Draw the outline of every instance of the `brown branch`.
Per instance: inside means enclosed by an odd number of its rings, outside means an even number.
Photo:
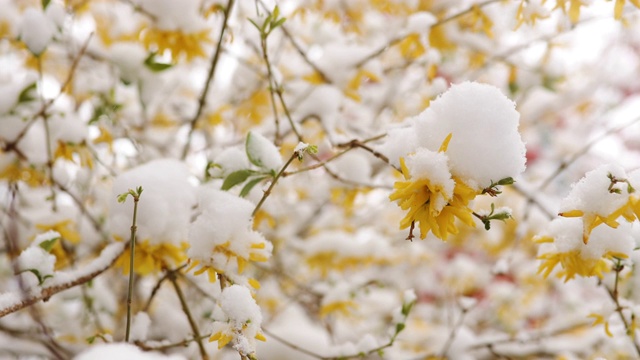
[[[95,260],[93,264],[97,263],[98,261],[102,261],[103,255],[104,257],[111,256],[111,258],[106,266],[99,267],[98,269],[77,278],[69,282],[64,283],[42,288],[40,292],[36,294],[25,294],[27,298],[24,298],[19,302],[10,306],[0,309],[0,318],[17,311],[30,306],[40,301],[46,301],[54,295],[63,291],[85,283],[95,278],[110,268],[114,264],[116,260],[123,252],[125,248],[125,243],[115,243],[110,245],[102,251],[101,255]],[[114,254],[110,254],[116,246],[121,248],[116,250]],[[85,268],[89,268],[92,264],[88,264]]]
[[[200,96],[196,113],[189,123],[189,130],[187,138],[182,154],[181,158],[185,160],[191,145],[192,137],[199,119],[203,111],[206,104],[206,100],[217,66],[220,55],[222,51],[222,45],[225,33],[228,27],[228,22],[235,0],[229,0],[223,14],[223,21],[215,51],[211,60],[211,64],[209,70],[205,83],[204,88]]]

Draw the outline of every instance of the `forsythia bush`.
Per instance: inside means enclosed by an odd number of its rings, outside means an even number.
[[[630,359],[640,358],[640,270],[640,0],[606,0],[0,0],[0,351],[0,359]]]

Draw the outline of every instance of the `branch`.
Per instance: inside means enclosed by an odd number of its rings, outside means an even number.
[[[54,284],[48,287],[44,287],[38,291],[37,288],[28,289],[24,298],[20,299],[20,296],[13,293],[5,293],[0,295],[0,301],[4,306],[0,311],[0,318],[34,304],[41,300],[46,301],[54,295],[63,291],[85,283],[95,278],[111,267],[115,261],[123,252],[125,248],[125,243],[118,242],[109,245],[103,249],[99,257],[94,260],[89,264],[81,269],[68,272],[61,271],[56,273],[63,276],[64,279],[73,278],[71,281],[55,284],[55,278],[51,280]]]
[[[356,68],[360,68],[368,62],[384,53],[388,48],[399,43],[405,39],[409,34],[404,34],[406,35],[399,36],[392,39],[386,44],[380,48],[356,63],[354,66]],[[460,12],[454,14],[448,17],[441,19],[429,26],[429,29],[442,25],[465,15],[471,12],[476,8],[481,8],[488,5],[501,1],[502,0],[489,0],[475,5],[473,5],[467,9]]]
[[[204,109],[206,103],[206,99],[210,88],[211,83],[215,73],[220,55],[221,54],[222,44],[226,29],[228,28],[228,20],[234,4],[234,0],[229,0],[223,14],[224,17],[222,27],[219,36],[217,45],[211,61],[211,65],[207,77],[204,88],[200,96],[198,107],[196,113],[189,123],[189,130],[186,142],[182,153],[181,158],[185,159],[188,153],[191,143],[192,137],[196,127],[196,125]]]

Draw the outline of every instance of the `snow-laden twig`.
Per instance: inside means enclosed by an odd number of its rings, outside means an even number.
[[[125,248],[125,244],[119,242],[111,244],[104,248],[99,256],[87,265],[77,270],[56,272],[55,276],[47,282],[51,284],[45,287],[35,286],[27,290],[22,298],[19,294],[13,292],[0,294],[0,318],[34,304],[41,300],[46,301],[54,295],[63,291],[85,283],[95,278],[111,267],[115,261],[123,252]]]

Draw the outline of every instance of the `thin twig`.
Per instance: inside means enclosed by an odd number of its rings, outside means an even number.
[[[282,176],[286,169],[297,156],[297,152],[294,152],[275,177],[272,181],[268,189],[264,193],[262,197],[256,206],[252,213],[252,216],[255,216],[267,198],[271,193],[272,190],[277,182]]]
[[[223,14],[223,21],[215,51],[212,58],[211,63],[204,87],[199,99],[198,107],[196,113],[189,123],[189,130],[184,148],[180,158],[185,159],[189,151],[191,144],[193,134],[196,128],[197,123],[203,111],[206,104],[206,100],[217,66],[219,58],[221,53],[222,45],[225,33],[228,27],[228,22],[235,0],[229,0]]]
[[[129,342],[131,319],[131,309],[134,281],[134,264],[135,252],[136,238],[137,224],[136,226],[138,205],[142,188],[138,187],[138,191],[134,193],[132,190],[129,190],[133,198],[134,203],[133,208],[133,216],[131,228],[130,243],[130,252],[129,275],[129,280],[127,296],[127,312],[126,327],[125,342]]]
[[[194,335],[194,339],[195,339],[199,349],[201,357],[204,360],[208,359],[208,355],[206,351],[202,342],[201,336],[197,325],[186,302],[184,295],[178,283],[177,282],[175,272],[171,271],[168,278],[173,285],[182,307],[183,312],[187,318]]]
[[[433,29],[435,27],[443,25],[449,22],[465,15],[473,11],[477,8],[481,8],[490,4],[498,2],[503,0],[489,0],[475,5],[473,5],[467,9],[437,21],[429,26],[429,29]],[[361,60],[354,64],[354,68],[360,68],[368,62],[384,53],[388,48],[399,43],[411,34],[406,34],[392,39],[386,44]]]

